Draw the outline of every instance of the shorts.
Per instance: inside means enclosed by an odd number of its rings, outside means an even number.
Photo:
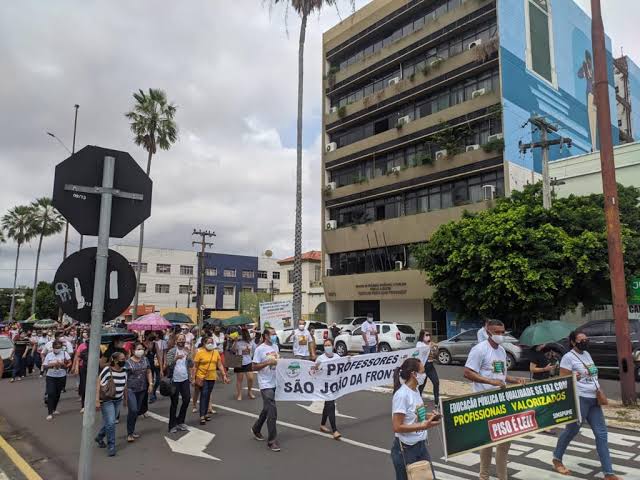
[[[234,372],[237,373],[247,373],[252,371],[252,363],[249,363],[238,368],[234,368]]]

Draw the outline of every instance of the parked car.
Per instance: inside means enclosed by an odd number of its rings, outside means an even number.
[[[617,351],[615,327],[613,318],[605,320],[596,320],[588,322],[578,328],[589,336],[589,352],[597,367],[604,373],[612,373],[618,375],[619,369]],[[635,368],[636,380],[640,382],[640,320],[636,319],[629,319],[629,329],[632,346],[632,353],[635,363]],[[569,339],[559,342],[566,352],[570,350]]]
[[[411,348],[415,347],[416,341],[416,333],[413,327],[409,325],[393,323],[375,323],[378,333],[379,347],[379,351],[387,352],[393,350]],[[334,340],[334,347],[337,354],[341,356],[345,356],[350,352],[363,352],[363,340],[361,331],[361,327],[357,327],[352,333],[342,333]]]
[[[12,370],[11,365],[12,362],[9,360],[14,350],[14,345],[12,340],[8,336],[4,336],[0,335],[0,357],[2,358],[4,369],[4,375],[10,375]]]
[[[478,329],[470,329],[439,343],[437,358],[439,364],[448,365],[454,362],[465,363],[470,351],[477,343],[477,333]],[[523,348],[518,343],[518,339],[507,333],[505,336],[505,341],[503,345],[507,353],[507,368],[511,369],[524,360],[523,353]]]
[[[354,317],[346,317],[336,324],[341,329],[341,333],[349,333],[353,332],[356,328],[360,326],[367,320],[367,316],[358,316]]]
[[[328,325],[324,322],[306,321],[306,325],[314,339],[317,349],[321,349],[325,339],[332,338]],[[294,342],[290,338],[295,328],[288,328],[283,330],[277,330],[276,334],[278,337],[279,348],[292,348]]]

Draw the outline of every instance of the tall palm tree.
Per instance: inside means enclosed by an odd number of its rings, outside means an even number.
[[[36,259],[33,291],[31,309],[31,315],[35,314],[36,295],[38,282],[39,261],[40,259],[42,244],[44,238],[61,232],[66,221],[58,211],[53,207],[51,199],[46,197],[42,197],[32,202],[31,206],[33,214],[34,226],[35,233],[39,236],[39,240]]]
[[[303,81],[304,49],[308,17],[315,12],[319,12],[325,6],[337,6],[338,0],[273,0],[274,4],[287,2],[287,10],[290,6],[301,18],[301,22],[299,38],[298,63],[297,115],[297,147],[296,170],[296,199],[294,245],[294,262],[293,275],[294,279],[293,290],[293,313],[294,319],[302,319],[302,197],[302,137],[303,115]],[[355,0],[349,0],[352,10],[355,10]]]
[[[7,237],[13,240],[17,243],[17,249],[14,276],[13,289],[10,310],[9,321],[13,320],[15,311],[15,301],[20,250],[23,243],[28,242],[36,235],[35,222],[34,223],[33,209],[29,206],[16,206],[1,218],[1,227],[5,232]]]
[[[134,143],[143,147],[148,153],[147,174],[149,177],[152,157],[156,153],[158,147],[163,150],[169,150],[178,139],[178,128],[174,118],[176,111],[176,106],[172,103],[168,103],[166,94],[163,90],[150,88],[146,94],[142,89],[133,94],[135,104],[132,110],[124,115],[130,122],[130,127],[134,135]],[[144,221],[140,227],[140,233],[136,276],[137,283],[132,318],[136,318],[138,304],[143,244],[144,240]]]

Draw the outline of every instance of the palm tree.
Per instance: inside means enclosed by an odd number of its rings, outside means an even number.
[[[31,207],[33,215],[35,234],[39,235],[39,239],[36,260],[33,291],[31,309],[31,315],[35,314],[36,295],[38,282],[39,263],[43,238],[60,233],[66,221],[58,211],[53,207],[51,199],[46,197],[42,197],[32,202]]]
[[[1,218],[1,227],[6,233],[7,237],[13,240],[17,243],[17,249],[14,276],[13,289],[10,310],[9,321],[13,321],[15,310],[15,301],[20,249],[23,243],[28,242],[36,235],[35,224],[33,214],[33,209],[29,206],[16,206]]]
[[[294,320],[302,318],[302,208],[302,136],[303,114],[303,83],[304,47],[306,35],[306,29],[308,18],[313,12],[319,12],[324,6],[337,6],[337,0],[273,0],[274,4],[285,2],[301,17],[301,22],[299,38],[298,63],[297,117],[297,147],[296,170],[296,201],[294,243],[294,262],[293,275],[294,279],[293,290],[293,312]],[[352,10],[355,10],[355,0],[349,0]]]
[[[149,177],[152,157],[156,153],[158,147],[163,150],[168,150],[177,141],[178,129],[174,119],[176,108],[174,104],[168,103],[166,94],[163,90],[150,88],[146,94],[142,89],[133,94],[135,104],[132,111],[125,114],[126,118],[130,120],[130,127],[134,135],[134,143],[143,147],[148,153],[147,174]],[[138,304],[143,244],[144,240],[144,221],[140,227],[140,233],[136,276],[137,283],[132,318],[136,318]]]

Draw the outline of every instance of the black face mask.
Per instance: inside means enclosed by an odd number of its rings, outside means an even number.
[[[124,361],[119,361],[116,363],[118,367],[123,368],[125,366],[126,362]]]
[[[185,346],[185,342],[178,342],[177,345],[181,348],[183,348]]]
[[[584,351],[588,350],[589,344],[588,340],[584,340],[580,342],[578,342],[575,344],[578,349],[582,351]]]

